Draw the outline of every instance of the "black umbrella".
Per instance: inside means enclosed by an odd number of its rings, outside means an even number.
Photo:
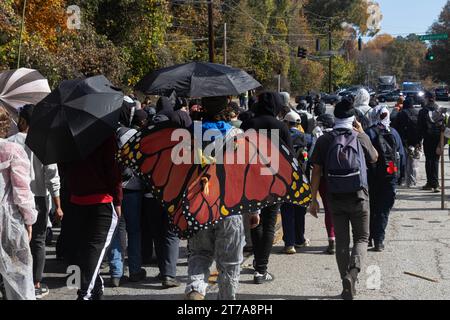
[[[114,133],[117,127],[123,99],[123,93],[117,89],[102,75],[85,79],[63,81],[57,89],[53,91],[36,106],[33,113],[26,143],[39,159],[45,164],[74,161],[84,159],[109,137]]]
[[[170,96],[174,91],[178,97],[208,97],[219,96],[238,95],[249,90],[261,87],[261,84],[243,70],[219,64],[200,62],[186,63],[188,64],[177,65],[155,71],[142,79],[134,88],[148,95]]]

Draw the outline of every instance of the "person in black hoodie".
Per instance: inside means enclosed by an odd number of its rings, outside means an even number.
[[[426,161],[426,167],[427,183],[421,190],[431,190],[436,193],[440,192],[439,189],[439,181],[438,177],[439,169],[439,161],[440,157],[437,153],[437,149],[439,145],[440,141],[441,128],[440,124],[433,119],[433,114],[437,113],[440,107],[435,103],[436,95],[432,92],[428,91],[425,95],[425,106],[420,110],[418,118],[418,125],[420,141],[423,139],[423,144]]]
[[[182,107],[177,110],[174,110],[176,103],[171,101],[168,97],[162,97],[157,101],[156,111],[157,115],[163,115],[169,117],[170,121],[182,128],[189,128],[192,124],[192,120],[187,111],[184,111]],[[180,105],[178,103],[177,107]]]
[[[274,238],[277,215],[280,209],[280,205],[275,205],[261,209],[260,217],[254,214],[251,218],[260,219],[260,223],[250,223],[259,225],[256,228],[252,229],[251,232],[254,255],[254,269],[255,267],[254,279],[255,285],[274,280],[274,276],[267,272],[268,264]],[[276,118],[282,110],[282,101],[279,94],[272,92],[266,92],[258,95],[258,102],[252,108],[255,113],[255,117],[242,123],[241,129],[245,131],[251,129],[259,130],[267,128],[269,136],[273,134],[277,134],[282,142],[293,151],[293,145],[291,135],[288,128],[285,123]]]
[[[321,95],[319,94],[317,94],[314,100],[314,114],[317,118],[318,117],[326,113],[326,107],[325,103],[321,100]]]
[[[413,99],[408,98],[403,103],[403,108],[397,116],[395,127],[400,135],[402,139],[407,155],[406,160],[407,160],[405,176],[406,180],[406,184],[408,188],[415,186],[416,182],[417,170],[421,152],[420,137],[418,129],[418,116],[419,112],[414,107]]]

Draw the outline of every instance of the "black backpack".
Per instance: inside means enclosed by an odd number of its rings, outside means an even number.
[[[445,125],[445,119],[444,114],[440,111],[442,110],[435,109],[437,110],[429,110],[426,115],[427,134],[433,136],[440,136],[440,134]]]
[[[355,107],[356,119],[359,123],[360,122],[364,130],[367,130],[370,126],[370,122],[368,118],[368,114],[370,110],[365,114],[360,110],[356,108]]]
[[[394,136],[391,131],[377,127],[372,128],[376,133],[377,136],[375,141],[374,146],[377,151],[379,155],[377,163],[375,165],[375,171],[374,173],[376,178],[379,179],[383,178],[387,180],[392,180],[399,177],[400,172],[400,156],[397,150],[399,146],[398,146]]]

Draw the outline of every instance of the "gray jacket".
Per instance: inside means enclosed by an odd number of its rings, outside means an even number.
[[[143,185],[139,177],[136,176],[130,168],[125,168],[123,172],[122,171],[122,176],[123,180],[122,185],[123,188],[129,190],[138,191],[143,190]],[[127,143],[129,139],[137,133],[137,130],[123,127],[118,129],[117,133],[118,137],[118,147],[121,148]]]

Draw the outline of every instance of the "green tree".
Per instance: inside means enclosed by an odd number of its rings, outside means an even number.
[[[431,49],[435,56],[435,60],[431,64],[431,68],[433,75],[436,80],[444,82],[450,85],[450,40],[443,41],[442,40],[438,41],[432,41],[432,45]],[[443,33],[450,34],[450,1],[447,2],[440,15],[438,20],[431,28],[431,33]]]
[[[95,29],[96,33],[106,36],[115,46],[119,47],[129,66],[129,71],[125,79],[126,85],[133,85],[147,73],[161,66],[161,62],[159,59],[159,54],[164,45],[166,31],[170,24],[171,17],[167,0],[77,0],[76,2],[82,9],[86,13],[87,23],[92,23]]]
[[[426,45],[415,36],[411,36],[406,38],[398,37],[386,47],[387,59],[387,67],[398,79],[407,80],[421,80],[427,75],[424,74],[425,68],[424,60],[427,49]]]
[[[0,70],[8,69],[13,66],[17,58],[18,38],[18,31],[20,27],[20,21],[16,15],[13,6],[14,2],[15,1],[11,0],[0,1]]]
[[[323,30],[324,25],[326,28],[328,23],[330,24],[332,30],[341,30],[341,23],[345,21],[346,22],[354,25],[360,29],[362,34],[367,31],[367,22],[368,14],[366,13],[367,9],[367,1],[363,0],[307,0],[304,6],[306,15],[314,28],[315,29]]]
[[[346,60],[343,56],[337,56],[332,59],[332,90],[335,90],[344,86],[352,84],[356,68],[356,64],[354,62]],[[324,82],[323,90],[328,92],[328,80]],[[328,79],[328,73],[328,69],[326,69],[326,74],[325,79]]]

